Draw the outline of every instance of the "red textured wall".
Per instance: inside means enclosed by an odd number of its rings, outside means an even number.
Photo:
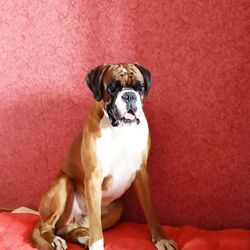
[[[157,211],[163,222],[173,225],[190,224],[211,228],[244,226],[250,227],[250,60],[250,13],[248,0],[232,1],[223,0],[185,1],[176,0],[140,1],[88,1],[74,0],[40,1],[36,0],[10,1],[0,0],[0,7],[0,156],[0,207],[13,207],[25,205],[36,209],[41,195],[55,176],[64,160],[74,135],[79,132],[93,98],[84,81],[85,72],[93,67],[104,62],[139,62],[151,70],[153,77],[153,86],[149,97],[145,102],[145,111],[148,117],[153,139],[149,168],[151,173],[152,189]],[[125,197],[126,205],[125,219],[141,220],[142,216],[132,191]]]

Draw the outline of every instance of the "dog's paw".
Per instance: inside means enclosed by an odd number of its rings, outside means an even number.
[[[102,238],[101,240],[99,240],[95,242],[91,245],[89,246],[89,250],[104,250],[104,243]]]
[[[77,237],[77,239],[78,243],[84,246],[84,247],[88,247],[89,243],[89,236],[79,236],[81,237]]]
[[[65,240],[58,236],[55,236],[51,244],[52,247],[56,250],[66,250],[67,248],[67,244]]]
[[[158,250],[178,250],[178,247],[176,243],[174,242],[176,241],[166,239],[163,239],[159,240],[153,240],[153,242]]]

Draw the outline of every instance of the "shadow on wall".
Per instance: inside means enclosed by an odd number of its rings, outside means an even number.
[[[0,134],[2,144],[0,161],[1,171],[0,185],[2,192],[0,193],[1,207],[7,206],[13,208],[20,206],[26,206],[37,209],[41,196],[45,191],[58,172],[66,157],[70,146],[75,136],[80,132],[85,119],[90,105],[89,99],[83,98],[84,96],[80,94],[77,96],[56,95],[56,96],[39,94],[18,96],[20,97],[12,103],[1,105],[1,136]]]

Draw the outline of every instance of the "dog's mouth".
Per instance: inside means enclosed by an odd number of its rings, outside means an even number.
[[[117,119],[114,119],[111,115],[110,118],[112,126],[117,127],[119,127],[125,125],[139,124],[140,122],[139,117],[138,119],[134,111],[130,109],[130,110],[127,111],[121,118]]]
[[[136,116],[133,110],[131,110],[131,109],[127,111],[124,115],[121,120],[124,124],[132,124],[134,123],[139,124],[140,122],[140,121]]]

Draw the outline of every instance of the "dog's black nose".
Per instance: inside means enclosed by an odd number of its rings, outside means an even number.
[[[125,92],[122,96],[121,98],[127,103],[131,103],[135,102],[137,98],[135,93],[133,92]]]

